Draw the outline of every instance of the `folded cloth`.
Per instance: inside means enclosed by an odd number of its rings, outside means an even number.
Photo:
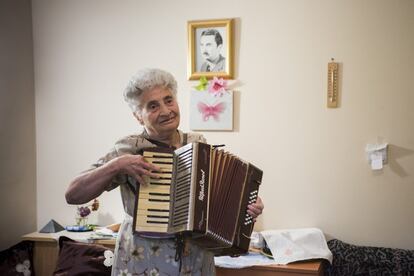
[[[230,268],[239,269],[247,267],[249,267],[257,265],[267,265],[274,264],[273,260],[258,253],[249,252],[247,255],[244,255],[236,257],[225,256],[215,257],[215,264],[217,267]]]
[[[103,227],[105,228],[99,228],[95,229],[95,233],[98,235],[105,236],[113,236],[114,232],[111,229],[107,228]]]
[[[300,229],[274,230],[261,231],[261,233],[272,253],[275,263],[280,264],[286,264],[297,261],[322,258],[327,260],[332,264],[332,254],[328,247],[323,233],[320,229],[314,228],[302,228]]]

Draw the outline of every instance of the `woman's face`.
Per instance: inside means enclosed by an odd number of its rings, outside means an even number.
[[[156,138],[163,138],[172,134],[179,126],[180,116],[179,107],[175,97],[169,89],[161,87],[157,87],[149,91],[144,92],[141,97],[141,112],[134,113],[138,120],[145,128],[150,136]]]

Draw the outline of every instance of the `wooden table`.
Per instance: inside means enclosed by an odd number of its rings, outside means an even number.
[[[35,274],[41,276],[48,276],[53,275],[58,258],[58,236],[66,236],[76,240],[75,234],[78,237],[84,235],[85,239],[87,238],[90,232],[80,233],[73,234],[75,233],[64,231],[57,233],[44,233],[34,232],[23,236],[22,239],[32,241],[34,242],[34,254],[33,258],[34,264]],[[228,276],[232,275],[243,276],[270,276],[323,275],[323,262],[320,260],[312,260],[314,261],[299,262],[286,265],[255,266],[241,269],[216,268],[216,276]],[[115,246],[115,239],[107,239],[105,240],[94,240],[94,243],[100,244],[113,249]]]
[[[217,276],[228,276],[232,275],[243,276],[291,276],[300,275],[304,276],[308,275],[323,275],[323,262],[320,260],[314,260],[310,261],[306,261],[293,263],[286,265],[276,265],[256,266],[240,269],[216,268],[216,272]]]

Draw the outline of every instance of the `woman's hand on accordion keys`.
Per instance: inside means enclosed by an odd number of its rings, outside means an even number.
[[[247,213],[251,215],[254,219],[254,222],[256,222],[256,218],[263,213],[264,206],[263,202],[260,197],[258,197],[256,202],[252,204],[248,205],[248,208]]]
[[[145,161],[144,157],[140,155],[136,155],[126,154],[116,158],[116,164],[118,172],[130,175],[130,176],[135,178],[142,186],[146,184],[143,178],[144,175],[149,176],[155,178],[160,178],[155,172],[159,172],[162,170],[156,166]]]

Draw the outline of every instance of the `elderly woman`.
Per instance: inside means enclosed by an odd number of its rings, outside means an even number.
[[[213,255],[190,242],[181,258],[181,263],[175,262],[176,246],[173,237],[145,236],[134,234],[132,229],[135,193],[138,184],[144,185],[143,176],[157,176],[152,172],[158,172],[159,168],[146,162],[142,156],[138,154],[142,149],[156,146],[177,148],[189,143],[198,141],[205,142],[204,138],[199,134],[191,133],[184,133],[177,129],[180,121],[180,112],[176,97],[177,85],[173,76],[167,72],[157,69],[147,69],[139,72],[130,80],[124,93],[125,98],[132,110],[135,117],[145,130],[139,135],[131,135],[121,139],[115,144],[114,148],[101,158],[88,170],[73,180],[66,193],[66,199],[69,204],[83,204],[97,197],[104,191],[109,191],[120,185],[121,194],[125,212],[125,218],[120,228],[116,246],[112,275],[121,275],[129,273],[133,275],[177,275],[181,274],[196,275],[215,275]],[[248,211],[253,217],[257,217],[262,212],[263,206],[262,202],[259,198],[257,203],[250,205]]]

